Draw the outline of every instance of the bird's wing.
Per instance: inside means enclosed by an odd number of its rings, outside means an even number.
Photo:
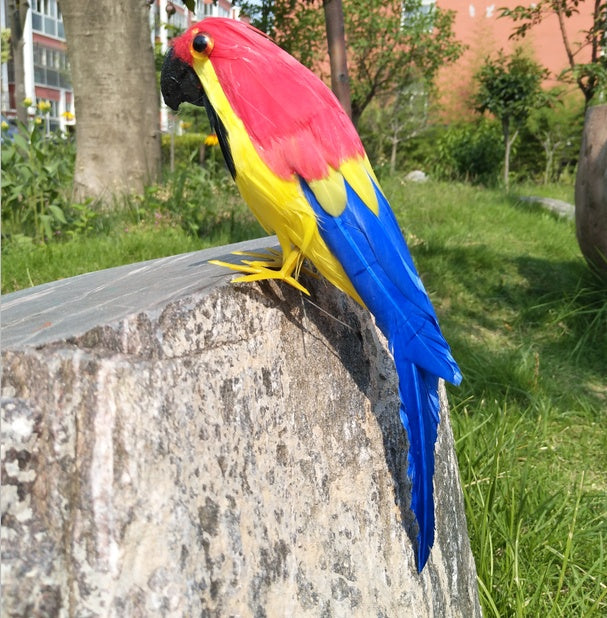
[[[352,176],[351,171],[343,181],[345,192],[345,204],[341,210],[323,205],[324,194],[318,187],[324,183],[317,181],[310,183],[302,178],[300,182],[305,195],[317,218],[320,235],[343,267],[365,304],[375,316],[377,323],[388,338],[398,336],[408,359],[431,372],[452,382],[459,382],[461,377],[439,328],[435,313],[414,264],[395,217],[384,195],[362,164],[358,168],[359,176],[365,176],[374,189],[374,200],[364,200],[348,181]],[[366,185],[357,178],[357,184]],[[334,185],[338,180],[330,179]]]

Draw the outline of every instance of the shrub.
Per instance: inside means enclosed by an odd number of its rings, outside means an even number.
[[[68,225],[67,212],[69,208],[75,150],[73,142],[54,134],[46,136],[42,126],[34,125],[31,131],[23,127],[2,143],[3,176],[2,181],[2,209],[3,237],[8,238],[28,238],[43,242],[57,232]]]
[[[520,144],[512,165],[518,179],[526,179],[535,178],[546,183],[560,180],[563,175],[568,176],[575,170],[580,150],[583,130],[584,111],[577,100],[566,99],[558,100],[553,107],[544,107],[533,110],[518,139]]]
[[[204,157],[207,162],[212,161],[223,160],[218,146],[205,146],[205,141],[208,137],[208,133],[185,133],[174,137],[174,160],[175,168],[188,164],[200,164],[204,152]],[[171,134],[163,134],[161,139],[162,159],[163,165],[168,168],[170,164],[171,140]]]
[[[470,181],[475,184],[494,185],[497,181],[502,164],[504,147],[500,129],[496,122],[483,120],[476,124],[471,124],[449,127],[442,137],[438,139],[435,173],[445,179]]]
[[[216,165],[212,164],[202,167],[192,162],[177,167],[164,184],[148,188],[144,197],[145,209],[165,211],[171,214],[189,234],[208,239],[212,239],[226,234],[235,241],[263,235],[263,231],[253,217],[238,195],[235,185],[228,173],[218,161]],[[215,154],[222,161],[220,152]]]
[[[34,124],[31,129],[21,126],[12,134],[2,141],[2,160],[3,168],[1,193],[2,201],[2,236],[4,241],[23,243],[43,243],[47,241],[90,231],[98,215],[91,207],[90,201],[80,204],[72,202],[71,193],[75,155],[75,144],[71,138],[58,133],[45,134],[44,125]]]
[[[436,171],[438,158],[437,144],[449,128],[442,125],[434,124],[427,127],[419,134],[403,143],[400,153],[399,168],[406,172],[416,169],[420,169],[427,172]]]
[[[399,128],[395,162],[395,169],[406,172],[416,169],[429,170],[435,157],[437,136],[446,130],[441,124],[427,124],[426,98],[416,97],[409,98],[414,104],[395,110],[400,112],[401,120]],[[368,155],[377,174],[382,177],[391,173],[392,136],[394,138],[394,124],[392,120],[395,111],[393,106],[382,106],[376,102],[369,105],[359,122],[358,130]]]

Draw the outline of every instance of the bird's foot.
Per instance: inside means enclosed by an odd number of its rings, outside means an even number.
[[[256,258],[257,261],[242,260],[242,263],[253,266],[262,266],[268,268],[280,269],[283,265],[283,256],[281,251],[273,248],[266,248],[264,253],[258,252],[237,251],[233,252],[233,255]]]
[[[214,260],[210,260],[209,263],[228,268],[235,271],[248,274],[234,278],[233,282],[247,282],[274,279],[281,280],[309,296],[310,292],[295,279],[301,270],[302,254],[296,250],[291,251],[285,260],[282,253],[274,249],[267,249],[268,254],[244,252],[235,252],[236,255],[241,255],[261,259],[253,260],[243,260],[239,263],[233,263]]]
[[[284,264],[283,259],[283,254],[275,248],[266,248],[264,253],[237,251],[233,252],[234,255],[258,258],[257,261],[242,260],[241,263],[252,267],[258,267],[282,270]],[[314,271],[304,265],[302,256],[298,263],[294,269],[296,280],[301,272],[310,277],[318,278],[318,274]]]

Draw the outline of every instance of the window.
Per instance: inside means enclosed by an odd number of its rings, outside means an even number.
[[[32,26],[33,30],[54,38],[65,39],[64,29],[60,10],[57,4],[57,0],[35,0],[32,4]]]
[[[69,76],[69,65],[67,55],[65,51],[52,48],[36,43],[33,44],[34,67],[34,81],[38,85],[69,89],[71,88]]]
[[[230,17],[231,15],[230,4],[226,7],[225,3],[217,2],[216,3],[210,2],[204,2],[204,0],[198,0],[196,14],[198,18],[203,18],[209,16]]]
[[[214,5],[208,2],[204,2],[204,0],[199,0],[197,9],[198,9],[196,14],[201,18],[214,15]]]

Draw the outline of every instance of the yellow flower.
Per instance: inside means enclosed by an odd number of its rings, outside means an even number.
[[[216,146],[218,143],[218,139],[217,135],[213,133],[214,134],[210,134],[205,138],[204,142],[205,146]]]
[[[37,125],[41,125],[42,123],[42,119],[38,117],[37,116],[34,120],[34,123]]]
[[[26,97],[25,99],[24,97],[23,103],[22,101],[24,107],[30,107],[32,104],[32,99],[28,97]]]
[[[42,113],[46,113],[50,111],[51,109],[51,105],[49,101],[41,101],[37,104],[38,110]]]
[[[1,125],[0,125],[2,130],[7,130],[9,128],[9,124],[5,121],[1,121]]]
[[[75,118],[74,114],[73,113],[69,111],[66,111],[62,113],[63,118],[67,121],[69,122],[74,120]]]
[[[190,122],[182,121],[181,124],[182,129],[186,130],[190,128],[192,125],[192,123]]]

